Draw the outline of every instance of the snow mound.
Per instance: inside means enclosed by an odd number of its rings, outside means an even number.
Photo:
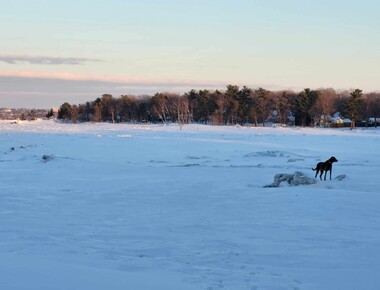
[[[334,178],[334,180],[336,180],[341,181],[347,177],[345,174],[341,174],[343,175],[339,175]]]
[[[293,173],[295,174],[286,174],[284,173],[276,174],[274,178],[274,182],[272,184],[266,185],[265,184],[264,188],[276,187],[279,187],[282,182],[286,182],[290,185],[292,186],[307,185],[314,184],[316,183],[315,179],[308,177],[302,172],[297,171]]]
[[[45,163],[54,159],[54,156],[52,155],[43,155],[42,158],[42,162],[44,162]]]

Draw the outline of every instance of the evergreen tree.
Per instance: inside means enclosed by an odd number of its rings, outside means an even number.
[[[258,88],[260,89],[254,90],[254,97],[253,101],[254,109],[254,114],[255,126],[256,126],[260,123],[262,123],[264,127],[264,123],[269,114],[267,109],[268,107],[268,96],[270,92],[269,91],[262,88]]]
[[[312,125],[313,121],[312,114],[312,110],[318,98],[318,91],[313,91],[308,88],[307,88],[303,90],[305,91],[300,92],[297,97],[295,101],[295,108],[296,125],[306,126],[307,125]]]
[[[56,118],[66,121],[71,120],[72,116],[72,108],[70,104],[66,102],[63,104],[62,104],[58,111],[58,117]]]
[[[358,120],[359,115],[362,95],[363,95],[362,90],[358,89],[355,89],[354,91],[350,93],[350,96],[346,99],[345,106],[346,111],[350,117],[351,121],[351,129],[356,127],[355,126],[355,122],[357,118]]]
[[[237,98],[239,106],[238,111],[238,122],[242,125],[251,121],[250,118],[251,113],[253,106],[253,90],[245,86],[237,93]]]
[[[47,118],[49,119],[54,117],[54,114],[53,109],[50,109],[47,114],[46,117]]]
[[[239,97],[239,86],[233,85],[228,85],[225,94],[226,103],[225,110],[225,117],[224,115],[225,124],[236,124],[239,120],[238,116],[239,106],[239,101],[238,103]]]

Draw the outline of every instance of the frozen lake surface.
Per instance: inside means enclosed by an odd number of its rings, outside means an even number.
[[[117,290],[132,289],[193,290],[242,289],[252,290],[361,289],[380,289],[380,129],[253,128],[192,125],[178,126],[115,124],[63,124],[52,121],[24,122],[17,124],[0,121],[0,290],[39,289]],[[292,173],[299,171],[314,179],[312,167],[334,155],[339,161],[333,164],[333,179],[303,186],[290,186],[283,183],[277,188],[262,188],[272,182],[276,173]],[[336,176],[346,176],[342,181],[336,180]]]

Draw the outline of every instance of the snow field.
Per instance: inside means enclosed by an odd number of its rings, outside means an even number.
[[[0,259],[0,289],[253,289],[377,289],[379,283],[380,258],[379,167],[379,130],[369,130],[217,127],[196,125],[176,126],[109,124],[62,124],[50,121],[16,123],[0,122]],[[301,171],[313,177],[316,163],[328,159],[333,154],[339,161],[333,165],[333,177],[344,174],[346,179],[321,181],[309,186],[269,188],[262,187],[272,182],[275,174]],[[42,160],[43,155],[50,156],[52,160]]]

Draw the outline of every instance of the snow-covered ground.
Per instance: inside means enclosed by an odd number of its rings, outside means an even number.
[[[0,121],[0,289],[71,290],[139,289],[186,290],[246,289],[250,290],[277,289],[303,290],[308,289],[380,289],[380,130],[219,127],[196,125],[177,126],[116,124],[62,124],[50,121],[12,123]],[[313,178],[312,167],[334,155],[339,161],[333,164],[333,179],[306,186],[290,186],[283,184],[277,188],[262,188],[273,182],[274,174],[300,171]],[[347,176],[341,181],[334,179],[338,174]]]

